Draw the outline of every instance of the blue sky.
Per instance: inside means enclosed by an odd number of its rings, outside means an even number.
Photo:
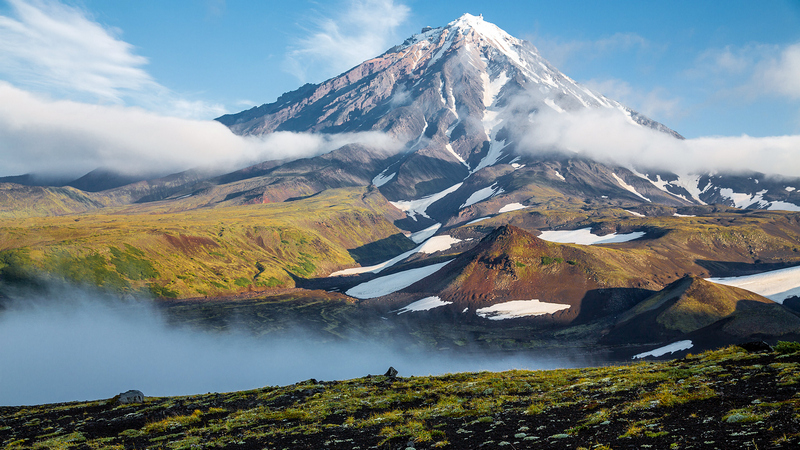
[[[530,41],[565,74],[665,124],[691,139],[706,136],[776,136],[800,134],[800,0],[744,1],[502,1],[340,0],[329,2],[298,0],[292,2],[203,0],[171,2],[87,0],[0,0],[0,81],[17,96],[31,95],[41,102],[71,101],[87,107],[93,105],[136,108],[164,117],[206,119],[269,102],[306,82],[319,82],[385,50],[427,25],[442,26],[464,13],[479,14],[515,36]]]

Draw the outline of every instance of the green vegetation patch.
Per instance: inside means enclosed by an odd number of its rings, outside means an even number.
[[[541,264],[544,265],[548,265],[552,264],[557,263],[559,264],[564,262],[564,259],[560,257],[553,257],[545,255],[541,257]]]
[[[150,261],[144,258],[144,252],[126,243],[124,252],[113,246],[109,249],[112,255],[110,261],[119,273],[132,280],[143,280],[155,278],[159,276],[159,274]]]
[[[112,290],[122,290],[130,287],[129,282],[118,272],[110,267],[107,259],[99,253],[93,253],[83,256],[74,256],[66,252],[59,252],[51,257],[45,264],[45,269],[49,272],[60,276],[69,281],[80,284],[88,284]]]

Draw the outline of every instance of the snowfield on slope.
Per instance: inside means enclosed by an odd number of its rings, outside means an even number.
[[[500,303],[487,307],[477,309],[476,314],[481,317],[491,320],[500,320],[516,318],[528,316],[535,316],[554,313],[561,310],[569,309],[571,305],[543,302],[536,299],[532,300],[517,300]]]
[[[463,241],[448,235],[442,235],[430,238],[422,244],[413,249],[403,253],[388,260],[378,264],[370,266],[350,268],[337,271],[330,274],[329,277],[351,275],[355,275],[369,272],[378,273],[384,269],[392,266],[408,258],[416,253],[422,253],[431,254],[440,251],[448,250],[453,244]],[[440,224],[436,224],[434,233]]]
[[[527,207],[521,204],[522,203],[518,203],[514,202],[516,203],[511,203],[504,206],[498,211],[498,213],[502,213],[514,211],[527,208]]]
[[[689,349],[693,347],[693,344],[691,340],[683,340],[650,351],[634,355],[632,359],[638,359],[643,358],[648,356],[657,357],[661,356],[665,354]]]
[[[603,236],[599,236],[591,233],[591,228],[583,228],[583,229],[560,231],[542,231],[538,238],[551,242],[587,245],[628,242],[632,240],[638,239],[644,236],[646,232],[635,232],[624,234],[617,234],[615,233]]]
[[[426,196],[416,200],[412,200],[390,201],[391,204],[402,211],[406,212],[410,218],[416,221],[416,215],[420,215],[427,218],[430,218],[426,213],[427,208],[434,203],[460,188],[463,183],[462,182],[440,192]]]
[[[497,181],[490,186],[479,190],[471,194],[469,198],[459,207],[464,208],[489,198],[497,194],[504,192],[502,188],[497,187]]]
[[[800,266],[765,272],[757,274],[737,277],[723,277],[709,278],[706,280],[714,283],[737,287],[753,292],[768,298],[778,303],[782,303],[786,299],[793,296],[800,296]]]
[[[418,244],[424,242],[436,233],[441,226],[441,223],[437,223],[416,233],[411,234],[410,238],[413,242]]]
[[[418,248],[418,252],[429,254],[436,253],[434,252],[447,250],[452,247],[452,245],[462,241],[461,239],[454,238],[449,235],[442,235],[440,236],[436,236],[431,238]]]
[[[427,297],[412,303],[400,309],[397,313],[398,315],[402,314],[406,312],[421,311],[425,311],[433,309],[438,307],[447,305],[453,302],[442,301],[438,296],[430,296],[432,297]]]
[[[438,271],[452,260],[423,267],[406,270],[393,274],[380,277],[358,285],[345,292],[349,296],[361,299],[367,299],[379,297],[393,293],[405,288],[424,278]]]

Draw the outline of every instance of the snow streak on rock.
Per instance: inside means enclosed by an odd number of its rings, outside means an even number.
[[[693,347],[693,344],[691,340],[682,340],[659,348],[651,351],[638,354],[634,355],[632,359],[639,359],[650,356],[655,357],[662,356],[666,354],[689,349]]]
[[[427,208],[434,203],[460,188],[463,183],[458,183],[443,191],[415,200],[406,200],[393,202],[389,202],[402,211],[406,212],[409,217],[416,221],[416,215],[420,215],[427,218],[430,218],[426,213]]]
[[[497,183],[496,182],[489,186],[479,190],[470,195],[464,203],[459,208],[464,208],[489,198],[505,191],[501,188],[497,187]]]
[[[438,307],[447,305],[453,303],[451,302],[442,301],[439,297],[435,296],[431,296],[417,301],[410,304],[400,309],[397,313],[398,315],[402,314],[406,312],[419,311],[427,311]]]
[[[627,183],[622,179],[614,173],[612,173],[613,178],[614,177],[621,187],[625,189],[643,199],[647,201],[648,202],[652,201],[651,200],[645,197],[638,192],[637,192],[635,188]]]

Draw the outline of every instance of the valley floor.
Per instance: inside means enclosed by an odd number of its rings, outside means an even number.
[[[671,361],[579,369],[467,373],[430,377],[373,376],[337,382],[311,380],[284,387],[267,387],[251,391],[183,397],[146,398],[143,404],[117,405],[114,400],[0,408],[0,440],[5,448],[120,448],[331,449],[482,448],[593,449],[646,448],[668,449],[795,448],[800,444],[800,400],[796,395],[800,374],[800,344],[782,343],[771,353],[749,353],[736,346]]]

